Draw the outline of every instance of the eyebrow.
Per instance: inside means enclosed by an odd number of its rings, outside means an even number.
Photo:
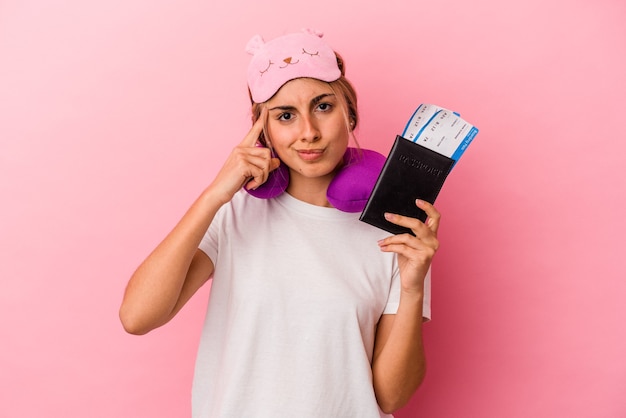
[[[311,104],[315,105],[322,101],[323,100],[328,97],[333,97],[336,95],[332,93],[325,93],[315,97],[311,100]],[[295,106],[289,105],[284,105],[280,106],[276,106],[268,109],[269,111],[278,110],[284,111],[293,110],[295,109]]]
[[[324,93],[326,94],[322,94],[314,98],[312,101],[313,104],[317,104],[318,103],[327,97],[333,97],[336,95],[332,93]]]

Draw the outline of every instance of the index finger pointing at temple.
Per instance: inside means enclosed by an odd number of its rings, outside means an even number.
[[[258,140],[263,130],[267,114],[267,109],[263,106],[259,117],[243,140],[240,145],[252,147],[256,146]]]

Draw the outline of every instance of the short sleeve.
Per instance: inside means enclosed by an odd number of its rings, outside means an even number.
[[[202,251],[210,258],[214,265],[216,264],[218,252],[219,232],[220,231],[223,217],[223,206],[217,213],[213,221],[206,232],[201,241],[198,248]]]
[[[400,278],[399,271],[396,269],[395,273],[392,279],[388,300],[383,312],[383,314],[395,314],[398,310],[400,294]],[[429,268],[425,278],[424,287],[423,316],[427,322],[431,317],[431,268]]]

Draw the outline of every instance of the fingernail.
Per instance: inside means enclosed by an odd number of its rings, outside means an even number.
[[[393,214],[389,213],[384,213],[384,216],[386,220],[390,220],[393,219]]]

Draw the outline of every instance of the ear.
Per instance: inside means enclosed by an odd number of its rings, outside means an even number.
[[[250,54],[254,55],[262,48],[265,43],[263,39],[260,35],[257,34],[252,37],[248,42],[245,48],[245,51]]]

